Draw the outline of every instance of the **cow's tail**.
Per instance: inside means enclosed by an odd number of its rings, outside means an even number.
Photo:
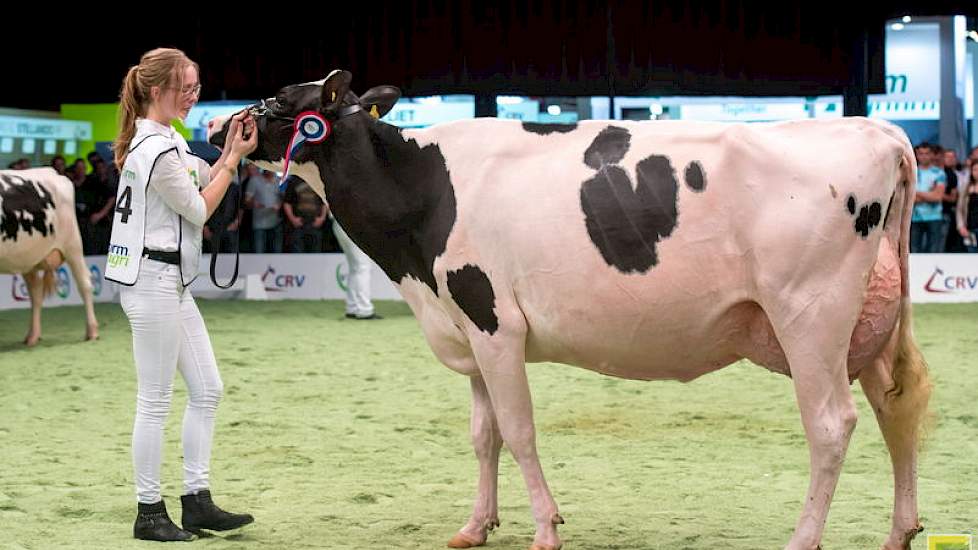
[[[898,188],[897,195],[902,195],[902,204],[894,204],[893,208],[900,207],[900,217],[891,221],[899,222],[899,254],[901,278],[901,302],[896,351],[892,374],[893,385],[887,393],[887,407],[894,421],[910,433],[921,434],[922,425],[927,417],[927,408],[932,388],[928,373],[928,366],[914,339],[912,328],[912,308],[909,293],[909,243],[910,225],[916,188],[916,163],[910,142],[905,142],[901,168],[902,191]]]

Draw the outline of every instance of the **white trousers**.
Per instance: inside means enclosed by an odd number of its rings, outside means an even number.
[[[137,502],[149,504],[161,500],[160,479],[164,424],[169,412],[175,371],[179,369],[188,389],[188,401],[183,420],[184,494],[192,494],[209,487],[209,465],[216,408],[223,393],[223,387],[206,327],[190,291],[182,286],[177,266],[142,258],[137,283],[133,287],[120,286],[120,300],[131,326],[138,387],[132,446]]]
[[[355,315],[359,317],[366,317],[374,314],[374,307],[370,298],[371,269],[372,261],[349,237],[336,220],[332,219],[332,226],[334,234],[346,257],[349,269],[347,280],[346,301],[346,313]]]

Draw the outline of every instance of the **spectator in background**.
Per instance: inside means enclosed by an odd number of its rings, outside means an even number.
[[[60,155],[56,155],[51,162],[51,167],[54,168],[57,173],[62,176],[66,176],[66,163],[64,157]]]
[[[94,171],[84,180],[83,189],[85,194],[92,242],[91,251],[86,251],[85,254],[107,254],[111,232],[112,214],[116,199],[116,192],[117,182],[113,182],[108,166],[96,153]],[[90,153],[89,158],[93,158]]]
[[[232,242],[239,243],[239,231],[243,213],[241,201],[241,187],[233,178],[222,200],[203,228],[203,236],[204,240],[203,247],[205,252],[232,252]],[[217,233],[221,233],[221,239],[216,248],[211,240]]]
[[[278,180],[273,172],[262,170],[260,176],[250,176],[245,189],[245,202],[247,207],[253,211],[252,221],[255,253],[262,253],[269,252],[282,253],[283,234],[281,213],[282,201]]]
[[[24,170],[30,168],[30,162],[27,158],[22,158],[8,164],[8,169],[13,170]]]
[[[242,213],[241,220],[239,224],[239,250],[252,252],[254,251],[253,238],[253,210],[250,208],[245,208],[245,202],[242,202]],[[256,178],[260,176],[260,171],[253,163],[245,162],[243,168],[239,169],[240,185],[239,189],[241,194],[242,201],[245,201],[246,191],[250,184],[251,179]]]
[[[86,176],[86,164],[84,159],[79,158],[75,160],[67,170],[69,179],[71,179],[74,183],[76,176],[83,182]],[[76,184],[76,190],[80,185],[80,183]]]
[[[334,234],[347,260],[348,268],[346,295],[345,317],[351,319],[365,320],[382,319],[380,315],[376,314],[370,296],[372,262],[368,256],[353,242],[335,219],[331,217],[331,223]]]
[[[929,143],[925,142],[917,146],[915,150],[918,164],[917,173],[917,184],[912,219],[910,241],[911,252],[938,253],[943,251],[944,240],[941,239],[943,222],[942,203],[946,181],[946,177],[943,170],[934,165],[934,153],[935,147]]]
[[[328,211],[325,205],[309,184],[300,178],[293,176],[288,179],[283,206],[286,217],[292,227],[291,248],[292,252],[321,252],[322,230]]]
[[[244,170],[242,174],[240,184],[243,189],[247,190],[249,183],[251,179],[260,176],[262,171],[255,165],[249,161],[244,164]]]
[[[943,215],[945,223],[946,238],[944,251],[950,253],[960,253],[966,251],[960,234],[956,229],[956,213],[959,196],[967,182],[968,175],[958,161],[956,153],[953,149],[943,149],[941,156],[941,164],[944,170],[947,181],[943,201]]]
[[[13,161],[9,163],[8,162],[7,169],[10,170],[18,170],[19,161]]]
[[[933,165],[944,172],[945,178],[945,184],[941,207],[942,215],[941,234],[939,238],[941,244],[937,252],[950,252],[948,243],[952,240],[948,235],[958,236],[956,231],[951,230],[955,225],[955,213],[958,196],[956,174],[945,167],[945,149],[939,145],[933,145],[934,155]],[[955,240],[960,248],[960,238]]]
[[[957,156],[956,151],[952,149],[944,149],[944,166],[946,171],[949,170],[955,173],[958,184],[958,189],[959,193],[962,192],[967,185],[969,178],[968,166],[960,161]]]
[[[96,164],[101,162],[104,163],[104,159],[95,151],[88,152],[87,159],[89,164],[92,168],[91,172],[87,173],[89,177],[95,174],[95,170]]]
[[[94,244],[90,219],[91,215],[88,192],[84,185],[86,178],[85,170],[86,166],[84,159],[78,159],[67,169],[66,176],[72,181],[74,188],[74,195],[76,218],[79,228],[82,240],[84,254],[93,254]]]
[[[967,251],[973,253],[978,252],[978,161],[971,163],[969,179],[962,191],[957,207],[956,217],[958,233],[962,238]]]

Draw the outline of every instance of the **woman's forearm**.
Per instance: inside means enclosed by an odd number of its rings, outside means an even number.
[[[211,182],[218,175],[222,167],[226,164],[227,158],[230,154],[229,150],[225,149],[219,158],[211,168]]]

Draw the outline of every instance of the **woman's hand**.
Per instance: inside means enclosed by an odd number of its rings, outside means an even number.
[[[222,157],[226,158],[232,150],[232,148],[237,136],[240,135],[239,129],[240,130],[243,118],[247,115],[247,112],[243,111],[232,116],[225,139],[225,143],[222,152]]]
[[[961,237],[966,238],[969,236],[969,232],[966,228],[962,226],[958,226],[957,229]]]
[[[243,117],[235,128],[235,137],[231,145],[232,153],[237,155],[239,159],[245,157],[256,149],[257,145],[257,133],[254,120],[246,113],[239,113]],[[243,137],[247,134],[247,138]]]

